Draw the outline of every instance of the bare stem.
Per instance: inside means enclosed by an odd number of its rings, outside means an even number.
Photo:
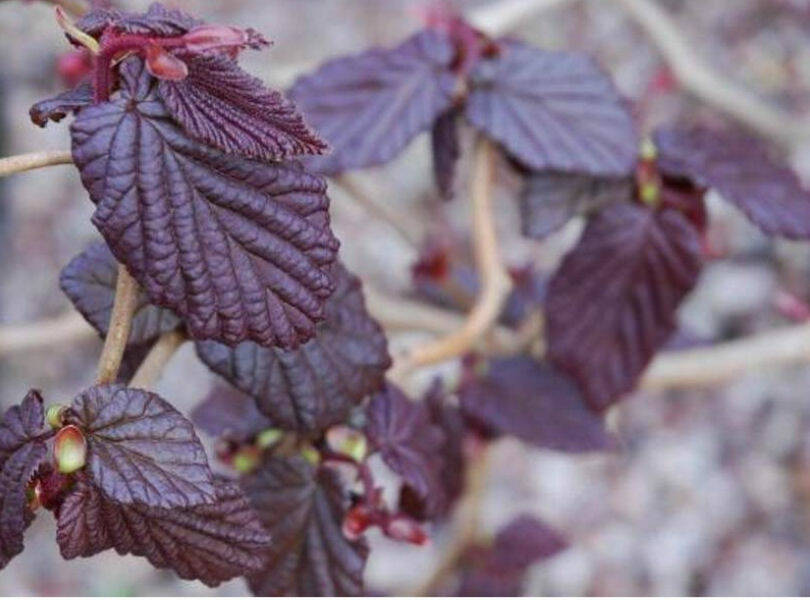
[[[169,360],[187,339],[184,333],[178,329],[162,334],[154,344],[129,383],[129,387],[145,389],[151,388],[159,378]]]
[[[42,151],[12,156],[0,159],[0,177],[52,165],[69,164],[73,162],[70,151]]]
[[[137,305],[138,293],[138,284],[123,265],[119,263],[115,297],[109,325],[98,367],[97,384],[105,384],[114,382],[117,376],[129,336],[133,317]]]
[[[459,329],[442,338],[411,350],[395,368],[395,377],[403,375],[420,366],[441,362],[461,355],[474,348],[476,344],[494,325],[511,288],[511,281],[500,260],[494,214],[492,206],[493,152],[492,143],[481,136],[476,143],[472,186],[473,240],[476,264],[482,284],[481,290],[472,309]]]

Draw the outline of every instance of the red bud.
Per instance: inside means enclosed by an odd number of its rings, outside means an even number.
[[[403,515],[397,515],[390,518],[383,526],[383,531],[389,538],[418,545],[423,545],[428,541],[428,537],[424,530],[412,519]]]
[[[364,505],[357,505],[348,511],[343,521],[342,528],[344,536],[348,539],[353,541],[358,539],[372,523],[374,519],[372,511]]]
[[[60,55],[57,60],[56,69],[59,76],[68,87],[74,87],[80,83],[90,72],[92,68],[89,52],[82,50],[71,50]]]
[[[154,76],[160,79],[172,81],[177,81],[185,79],[188,74],[188,69],[186,64],[181,60],[154,43],[148,43],[145,48],[147,70]]]
[[[241,48],[248,44],[250,39],[247,31],[235,27],[215,25],[204,25],[191,29],[188,33],[183,36],[184,45],[186,49],[195,52],[207,52],[215,50],[222,50],[230,48]]]

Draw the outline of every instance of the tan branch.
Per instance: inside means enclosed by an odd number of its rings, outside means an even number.
[[[27,324],[17,325],[0,326],[0,356],[20,352],[49,348],[62,343],[78,342],[98,337],[96,331],[77,313],[72,310],[62,315],[54,318]]]
[[[481,282],[481,290],[472,309],[459,329],[443,337],[411,350],[394,368],[395,378],[409,372],[416,367],[441,362],[461,355],[475,347],[478,342],[495,324],[511,288],[511,281],[502,264],[498,247],[494,213],[492,205],[493,151],[491,142],[482,137],[476,142],[475,159],[471,191],[473,222],[473,240],[475,259]]]
[[[187,339],[184,333],[178,330],[174,330],[161,335],[150,350],[129,383],[130,388],[150,389],[160,377],[166,365],[174,354],[183,344]]]
[[[492,35],[502,35],[519,25],[525,23],[527,19],[536,14],[571,2],[571,0],[501,0],[467,12],[467,18],[470,23]]]
[[[107,333],[98,366],[97,384],[105,384],[114,382],[117,376],[129,336],[133,317],[137,305],[138,295],[138,284],[123,265],[119,264],[114,304]]]
[[[8,157],[0,159],[0,177],[52,165],[69,164],[73,162],[70,151],[42,151]]]

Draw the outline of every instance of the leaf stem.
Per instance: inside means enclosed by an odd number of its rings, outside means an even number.
[[[174,330],[162,334],[151,348],[129,383],[128,387],[133,388],[147,389],[153,386],[162,373],[169,360],[174,354],[187,340],[185,333],[180,330]]]
[[[117,376],[129,336],[133,317],[137,305],[138,295],[138,284],[123,265],[119,264],[115,296],[108,331],[98,365],[97,384],[106,384],[114,382]]]
[[[12,156],[0,159],[0,177],[7,176],[13,174],[51,165],[70,164],[73,160],[70,151],[40,151]]]
[[[500,260],[492,199],[492,185],[494,166],[494,151],[490,142],[481,136],[476,143],[474,168],[471,189],[473,225],[473,240],[476,265],[483,285],[473,307],[468,314],[461,328],[446,336],[411,350],[394,368],[394,378],[407,374],[416,367],[433,364],[459,356],[474,348],[475,344],[494,326],[511,289],[511,281]]]

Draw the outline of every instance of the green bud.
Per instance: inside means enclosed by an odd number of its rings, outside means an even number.
[[[301,455],[309,462],[313,465],[317,466],[320,462],[320,453],[315,448],[310,445],[304,445],[300,450]]]
[[[264,429],[257,437],[256,442],[259,448],[265,449],[277,443],[283,437],[283,431],[275,428]]]
[[[256,447],[246,447],[241,449],[233,456],[232,465],[237,472],[245,474],[253,471],[258,467],[260,459],[260,453]]]
[[[80,429],[72,425],[68,425],[61,428],[56,435],[54,445],[54,457],[58,470],[62,473],[67,474],[72,473],[84,467],[86,463],[87,449],[86,441]]]
[[[640,198],[644,204],[653,207],[658,205],[660,197],[660,190],[657,184],[653,183],[645,183],[641,185],[639,192]]]
[[[54,429],[60,429],[64,424],[64,411],[68,408],[63,405],[50,405],[46,411],[46,422]]]
[[[656,159],[658,154],[657,149],[653,141],[648,137],[646,137],[642,140],[639,151],[641,159],[645,161],[651,161]]]

